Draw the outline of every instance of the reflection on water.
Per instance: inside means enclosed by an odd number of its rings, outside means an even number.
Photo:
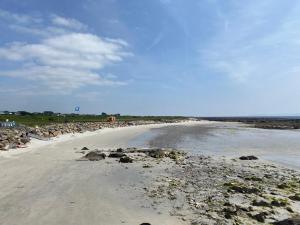
[[[270,160],[293,167],[300,169],[300,131],[296,130],[271,130],[250,128],[237,123],[225,123],[217,122],[191,126],[185,126],[179,125],[153,129],[137,138],[131,142],[138,146],[161,147],[171,147],[188,151],[194,153],[223,156],[230,156],[235,157],[247,154],[253,154],[259,156],[264,159]]]

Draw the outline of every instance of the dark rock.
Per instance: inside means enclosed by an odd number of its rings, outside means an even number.
[[[90,150],[86,147],[84,147],[80,150]]]
[[[149,223],[142,223],[139,225],[152,225]]]
[[[105,153],[97,152],[98,151],[93,151],[88,153],[83,157],[86,158],[91,161],[97,161],[105,159],[106,157]]]
[[[226,219],[232,219],[232,217],[237,215],[237,212],[235,208],[233,207],[227,207],[223,209],[224,215]]]
[[[115,158],[120,158],[125,156],[127,155],[121,152],[113,152],[111,153],[110,153],[108,157]]]
[[[260,190],[259,189],[255,187],[247,186],[244,184],[236,182],[237,183],[231,182],[233,183],[225,183],[224,186],[228,187],[228,191],[233,191],[238,193],[251,194],[256,194],[260,192]]]
[[[296,201],[300,201],[300,193],[296,193],[295,195],[289,197],[290,199]]]
[[[249,176],[251,177],[245,177],[245,180],[254,181],[263,181],[263,179],[259,177],[253,176]]]
[[[257,160],[259,159],[255,156],[251,155],[249,156],[242,156],[238,158],[241,160]]]
[[[260,222],[264,223],[266,218],[267,214],[266,212],[260,212],[260,213],[253,215],[251,215],[251,217],[259,222]]]
[[[268,207],[273,207],[270,205],[272,204],[264,200],[259,200],[261,201],[254,200],[252,203],[253,206],[257,206]]]
[[[283,221],[279,221],[272,223],[275,225],[300,225],[300,216],[298,216],[293,218],[282,220]]]
[[[271,203],[272,206],[281,207],[286,206],[288,203],[287,199],[273,199]]]
[[[116,151],[116,152],[123,153],[125,152],[125,150],[121,148],[118,148]]]
[[[133,159],[131,157],[125,156],[123,157],[121,157],[119,161],[121,163],[133,163]]]
[[[289,184],[287,183],[283,183],[276,186],[280,189],[285,189],[289,188]]]

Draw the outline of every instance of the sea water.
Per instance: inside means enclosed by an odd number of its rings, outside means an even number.
[[[293,168],[300,169],[300,130],[282,130],[260,129],[250,127],[240,123],[220,122],[211,122],[213,123],[194,125],[173,125],[165,127],[152,129],[132,140],[131,145],[143,147],[168,147],[180,149],[196,154],[200,154],[220,156],[238,157],[242,155],[255,155],[261,158],[279,163]]]

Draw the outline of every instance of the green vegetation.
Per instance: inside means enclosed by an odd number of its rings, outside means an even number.
[[[100,115],[90,115],[68,114],[52,114],[54,115],[39,113],[41,114],[35,114],[13,115],[0,115],[0,121],[4,121],[7,119],[10,121],[14,121],[18,124],[29,126],[41,126],[58,123],[79,122],[103,122],[107,120],[108,116],[104,114]],[[186,117],[170,116],[121,116],[116,116],[117,121],[126,121],[130,122],[131,121],[141,120],[150,121],[148,120],[161,121],[179,119],[183,119]]]

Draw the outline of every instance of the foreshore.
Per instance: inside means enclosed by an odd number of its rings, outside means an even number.
[[[37,142],[36,140],[48,141],[54,138],[63,136],[64,137],[73,136],[77,134],[83,134],[88,135],[92,132],[98,131],[103,129],[114,128],[128,127],[146,125],[156,125],[175,124],[187,122],[192,122],[190,121],[162,121],[161,122],[155,121],[142,121],[120,122],[80,122],[76,123],[54,124],[41,127],[31,127],[21,126],[13,128],[0,128],[0,151],[6,151],[10,149],[15,149],[26,148],[33,139],[33,142]]]
[[[67,224],[112,225],[125,224],[130,225],[151,224],[176,225],[251,224],[297,224],[288,221],[296,221],[300,210],[299,199],[300,187],[299,172],[269,163],[260,159],[256,160],[242,160],[237,157],[230,158],[220,157],[216,158],[212,157],[186,154],[172,149],[135,149],[128,145],[130,140],[152,128],[170,124],[158,124],[134,126],[115,128],[107,128],[92,132],[60,135],[48,141],[37,140],[31,143],[27,149],[17,149],[0,153],[4,157],[0,157],[0,169],[5,172],[0,174],[0,220],[3,224],[46,225],[54,224],[63,225]],[[199,124],[208,122],[185,122],[180,124],[185,126]],[[16,154],[26,150],[26,154]]]

